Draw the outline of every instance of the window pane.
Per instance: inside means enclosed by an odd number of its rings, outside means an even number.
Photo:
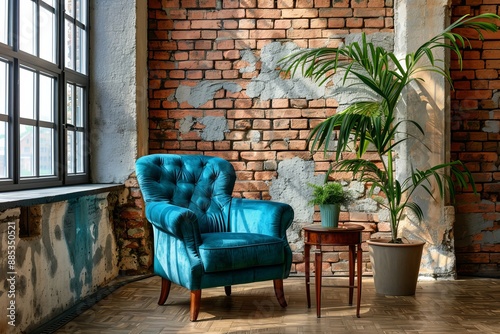
[[[70,21],[66,20],[65,29],[65,65],[67,68],[74,69],[74,30],[73,32],[74,26]]]
[[[65,0],[65,8],[66,14],[71,15],[69,16],[74,17],[74,1],[72,0]]]
[[[74,162],[74,132],[70,130],[67,134],[67,173],[70,174],[75,173]]]
[[[7,99],[9,86],[8,83],[8,63],[1,61],[0,62],[0,114],[7,114],[8,112],[8,101]]]
[[[9,19],[8,12],[8,0],[0,0],[0,43],[8,44],[8,28],[9,22],[8,17]]]
[[[53,144],[54,142],[54,138],[53,129],[47,128],[40,128],[39,140],[40,144],[39,150],[40,164],[40,171],[39,176],[45,176],[54,175],[54,160],[53,162],[54,154],[54,148]]]
[[[82,28],[77,28],[76,43],[76,51],[75,55],[76,59],[76,70],[81,73],[86,74],[86,31],[81,29]]]
[[[40,113],[39,120],[51,122],[54,120],[54,103],[55,99],[54,94],[54,79],[50,77],[44,75],[40,75],[40,84],[39,111]]]
[[[76,19],[85,25],[87,24],[86,21],[87,10],[86,12],[87,5],[87,0],[77,0],[76,15]]]
[[[80,173],[84,172],[84,143],[83,139],[84,137],[82,132],[77,132],[76,145],[76,173]]]
[[[19,41],[19,45],[20,49],[31,54],[36,55],[36,35],[35,31],[36,23],[36,6],[34,2],[30,0],[20,0],[20,13],[19,32],[20,36]]]
[[[67,84],[67,90],[66,111],[66,123],[74,125],[74,118],[73,116],[74,112],[74,108],[73,104],[74,98],[73,99],[74,93],[74,86],[70,84]]]
[[[35,111],[35,94],[36,90],[35,83],[35,73],[29,70],[21,68],[20,71],[20,88],[21,86],[20,95],[20,116],[24,118],[34,119]]]
[[[5,122],[0,122],[0,178],[6,178],[9,176],[8,165],[9,160],[8,159],[8,149],[7,140],[8,130],[7,123]]]
[[[83,127],[83,97],[84,99],[83,92],[83,88],[79,87],[76,87],[76,94],[75,115],[75,122],[77,127]]]
[[[55,49],[55,42],[54,44],[55,36],[55,14],[41,7],[40,10],[40,57],[46,60],[54,63],[56,62]]]
[[[20,173],[22,177],[35,176],[35,130],[33,126],[23,125],[21,123],[20,128],[20,169]]]

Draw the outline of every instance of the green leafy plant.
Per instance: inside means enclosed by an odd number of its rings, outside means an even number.
[[[364,100],[353,102],[344,110],[335,114],[316,126],[309,135],[312,153],[323,148],[326,155],[334,132],[338,131],[334,166],[336,171],[349,172],[371,185],[368,194],[390,211],[391,236],[394,243],[402,243],[398,235],[399,224],[407,209],[413,211],[418,219],[422,221],[424,214],[420,206],[411,200],[413,194],[418,188],[422,188],[435,200],[431,181],[434,180],[441,198],[448,192],[453,201],[455,194],[455,186],[463,188],[470,184],[474,192],[476,191],[472,175],[460,160],[435,165],[425,170],[420,170],[412,167],[410,175],[401,181],[396,178],[394,166],[394,152],[398,145],[408,139],[408,134],[403,135],[402,125],[412,126],[424,136],[424,131],[418,123],[410,119],[396,120],[396,107],[402,96],[403,91],[413,80],[423,80],[418,76],[423,72],[433,72],[443,76],[451,83],[451,76],[443,61],[434,57],[433,49],[448,49],[457,56],[460,67],[462,66],[461,48],[470,46],[470,41],[453,30],[459,28],[471,28],[478,32],[479,39],[483,39],[482,31],[496,32],[498,28],[492,21],[500,19],[498,15],[487,13],[473,17],[463,16],[439,34],[421,45],[415,52],[409,53],[401,61],[391,52],[368,41],[363,33],[361,41],[335,48],[322,48],[301,50],[281,60],[280,64],[283,71],[293,76],[299,73],[314,80],[322,85],[341,69],[345,71],[342,84],[346,84],[348,76],[359,79],[354,85],[360,85],[372,93]],[[349,151],[353,145],[356,153],[356,158],[341,160],[342,152]],[[369,147],[378,155],[378,164],[364,156]],[[385,199],[373,195],[376,188],[385,194]]]
[[[331,204],[348,205],[353,199],[351,194],[348,190],[344,190],[341,184],[337,182],[327,182],[321,185],[313,184],[309,183],[309,186],[313,188],[312,198],[309,204],[316,205]]]

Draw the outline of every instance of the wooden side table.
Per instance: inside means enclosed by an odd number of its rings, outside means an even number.
[[[311,225],[303,227],[305,240],[305,244],[304,248],[305,254],[305,271],[306,289],[308,308],[311,308],[310,291],[310,249],[313,244],[315,247],[315,283],[316,297],[317,317],[321,318],[321,298],[322,276],[322,246],[349,246],[349,285],[344,287],[349,287],[349,305],[352,305],[353,295],[353,289],[357,287],[357,298],[356,315],[359,319],[361,296],[362,274],[362,252],[361,247],[362,239],[361,232],[365,227],[352,224],[342,224],[335,228],[326,228],[319,225]],[[356,254],[356,245],[357,247],[357,286],[354,285],[354,281]]]

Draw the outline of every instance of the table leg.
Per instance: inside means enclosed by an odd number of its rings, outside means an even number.
[[[315,255],[315,283],[316,297],[317,317],[320,318],[321,316],[321,296],[322,274],[322,257],[321,246],[316,246]]]
[[[362,253],[361,244],[358,244],[357,249],[357,304],[356,315],[359,319],[360,315],[360,306],[361,300],[362,280]]]
[[[305,266],[305,282],[306,288],[307,304],[308,308],[311,308],[310,287],[310,250],[311,246],[309,244],[305,244],[304,246]]]
[[[353,301],[354,280],[355,256],[355,246],[353,245],[349,245],[349,305],[352,305]]]

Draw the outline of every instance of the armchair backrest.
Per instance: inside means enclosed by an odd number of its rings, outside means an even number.
[[[136,163],[136,173],[146,205],[150,202],[165,202],[177,206],[183,207],[193,211],[197,218],[201,233],[214,232],[228,232],[229,209],[232,197],[232,193],[236,177],[233,166],[226,160],[216,157],[196,155],[153,154],[139,158]]]

